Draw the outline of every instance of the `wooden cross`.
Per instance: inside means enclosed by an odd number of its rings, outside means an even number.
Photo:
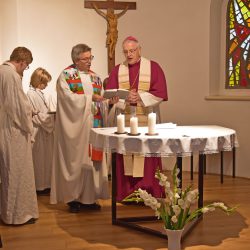
[[[101,1],[87,1],[85,0],[84,5],[85,8],[95,9],[96,12],[104,18],[106,19],[107,23],[107,36],[106,43],[108,58],[108,73],[110,73],[112,69],[115,65],[115,47],[117,42],[118,36],[118,32],[117,28],[118,22],[118,18],[125,14],[128,9],[136,9],[136,2],[118,2],[113,0]],[[115,13],[115,10],[123,10],[119,13]],[[102,9],[106,9],[107,11],[106,13],[101,10]]]

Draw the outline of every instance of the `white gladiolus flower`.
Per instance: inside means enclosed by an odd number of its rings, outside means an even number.
[[[213,203],[214,207],[219,207],[224,210],[225,210],[229,209],[223,204],[225,203],[219,202],[215,202]]]
[[[167,176],[163,175],[165,174],[160,173],[160,178],[162,181],[166,181],[168,179]]]
[[[161,213],[157,210],[156,212],[155,210],[155,215],[159,220],[160,218]]]
[[[158,180],[159,178],[159,185],[165,187],[170,187],[170,184],[167,180],[167,176],[163,175],[165,174],[160,173],[159,175],[161,175],[156,177]]]
[[[221,202],[215,202],[214,201],[213,206],[218,207],[222,206],[223,205],[225,204]]]
[[[178,175],[180,173],[180,169],[178,167],[176,170],[176,175]]]
[[[207,207],[203,207],[205,208],[202,208],[201,212],[202,210],[202,213],[206,213],[210,211],[211,210]]]
[[[177,192],[175,195],[176,200],[177,199],[181,198],[180,197],[180,196]]]
[[[187,197],[186,199],[190,204],[191,202],[191,204],[195,202],[198,197],[198,190],[196,189],[192,191],[190,191],[187,193]]]
[[[170,187],[170,182],[165,182],[164,188],[165,187],[167,189],[171,188]]]
[[[151,204],[155,206],[156,206],[158,202],[157,201],[156,199],[152,197],[151,200]]]
[[[177,177],[176,181],[178,188],[180,185],[180,179],[178,178]]]
[[[215,207],[209,207],[209,211],[214,211],[215,209]]]
[[[161,186],[165,186],[167,181],[167,176],[163,175],[165,174],[160,173],[158,174],[156,174],[155,177],[156,178],[159,180],[159,185]]]
[[[183,199],[179,199],[178,201],[178,205],[182,207],[183,209],[184,204],[184,200]]]
[[[164,187],[166,197],[160,199],[154,197],[146,191],[139,188],[134,194],[136,199],[141,199],[144,201],[145,205],[150,207],[155,211],[155,215],[158,219],[162,218],[164,224],[170,228],[168,229],[177,230],[183,228],[186,224],[196,218],[202,213],[213,211],[217,208],[221,209],[229,214],[235,210],[235,208],[228,209],[223,202],[215,202],[204,207],[191,211],[191,204],[197,201],[199,196],[198,189],[191,190],[190,184],[186,189],[182,190],[179,186],[180,181],[177,177],[179,170],[176,165],[172,173],[173,183],[174,186],[171,190],[169,181],[167,181],[168,178],[158,170],[155,176],[159,181],[160,185]],[[127,198],[131,199],[131,195]],[[180,214],[183,216],[180,219]],[[184,210],[182,214],[182,210]]]
[[[173,207],[172,205],[172,208],[176,216],[178,216],[180,214],[181,210],[179,206],[178,205],[174,205]]]
[[[178,188],[177,190],[178,194],[180,194],[181,196],[182,192],[181,188]]]
[[[147,193],[146,191],[140,189],[138,190],[139,192],[139,196],[143,199],[144,203],[146,206],[150,206],[153,210],[156,210],[161,207],[160,203],[158,203],[157,199],[152,196],[152,195]]]
[[[166,197],[168,197],[170,201],[170,203],[173,199],[173,192],[170,190],[169,189],[167,193],[166,191]]]
[[[161,206],[161,203],[158,202],[156,206],[158,210]]]
[[[221,207],[223,210],[227,210],[228,209],[225,205]]]
[[[159,180],[159,185],[165,187],[166,182],[165,181]]]
[[[174,216],[176,215],[172,216],[171,220],[173,223],[177,223],[178,220],[176,216]]]
[[[145,200],[145,204],[151,207],[152,207],[156,206],[154,205],[157,204],[157,201],[155,201],[155,198],[149,197]]]
[[[150,206],[151,206],[151,200],[148,198],[144,198],[144,201],[145,205]]]

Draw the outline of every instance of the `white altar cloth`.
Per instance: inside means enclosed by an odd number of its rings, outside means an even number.
[[[157,156],[166,157],[175,155],[180,156],[189,156],[193,153],[211,154],[220,152],[221,151],[231,151],[233,148],[238,146],[237,136],[235,130],[215,125],[179,126],[168,126],[168,123],[164,128],[164,124],[160,124],[157,129],[158,135],[150,136],[146,135],[148,128],[146,127],[139,127],[137,131],[141,134],[137,136],[130,136],[127,134],[115,134],[117,127],[105,128],[92,128],[90,136],[90,142],[94,148],[103,150],[109,152],[114,152],[122,154],[135,154],[147,156]],[[128,133],[130,128],[125,128]]]

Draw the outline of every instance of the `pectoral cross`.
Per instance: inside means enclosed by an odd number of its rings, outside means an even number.
[[[136,9],[136,2],[118,2],[113,0],[101,1],[87,1],[85,0],[85,4],[84,7],[87,8],[93,9],[107,21],[107,36],[106,43],[108,58],[108,73],[110,73],[112,69],[115,65],[115,49],[118,37],[118,31],[117,27],[118,23],[118,18],[125,14],[127,10],[132,9]],[[115,10],[123,10],[119,13],[115,13]],[[101,10],[102,9],[106,9],[107,11],[106,13]]]

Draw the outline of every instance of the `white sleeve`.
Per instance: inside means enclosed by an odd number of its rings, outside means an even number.
[[[32,134],[33,129],[32,118],[32,106],[31,106],[27,97],[22,88],[21,78],[19,80],[19,76],[11,75],[8,79],[8,84],[6,84],[6,93],[9,97],[5,99],[5,103],[3,103],[3,105],[7,113],[18,127],[22,130],[28,133]]]
[[[44,102],[37,98],[37,96],[33,94],[29,91],[27,94],[29,100],[33,108],[33,111],[38,113],[32,117],[32,120],[35,125],[42,128],[47,132],[49,133],[53,132],[54,128],[54,122],[55,118],[54,115],[49,114],[45,111],[47,111],[47,106],[46,108]]]
[[[125,110],[126,104],[124,99],[119,99],[119,100],[115,105],[116,108],[121,110]]]
[[[147,92],[142,91],[140,92],[139,93],[140,97],[144,106],[147,107],[159,105],[163,100],[163,98],[157,97],[153,95],[152,94]]]

